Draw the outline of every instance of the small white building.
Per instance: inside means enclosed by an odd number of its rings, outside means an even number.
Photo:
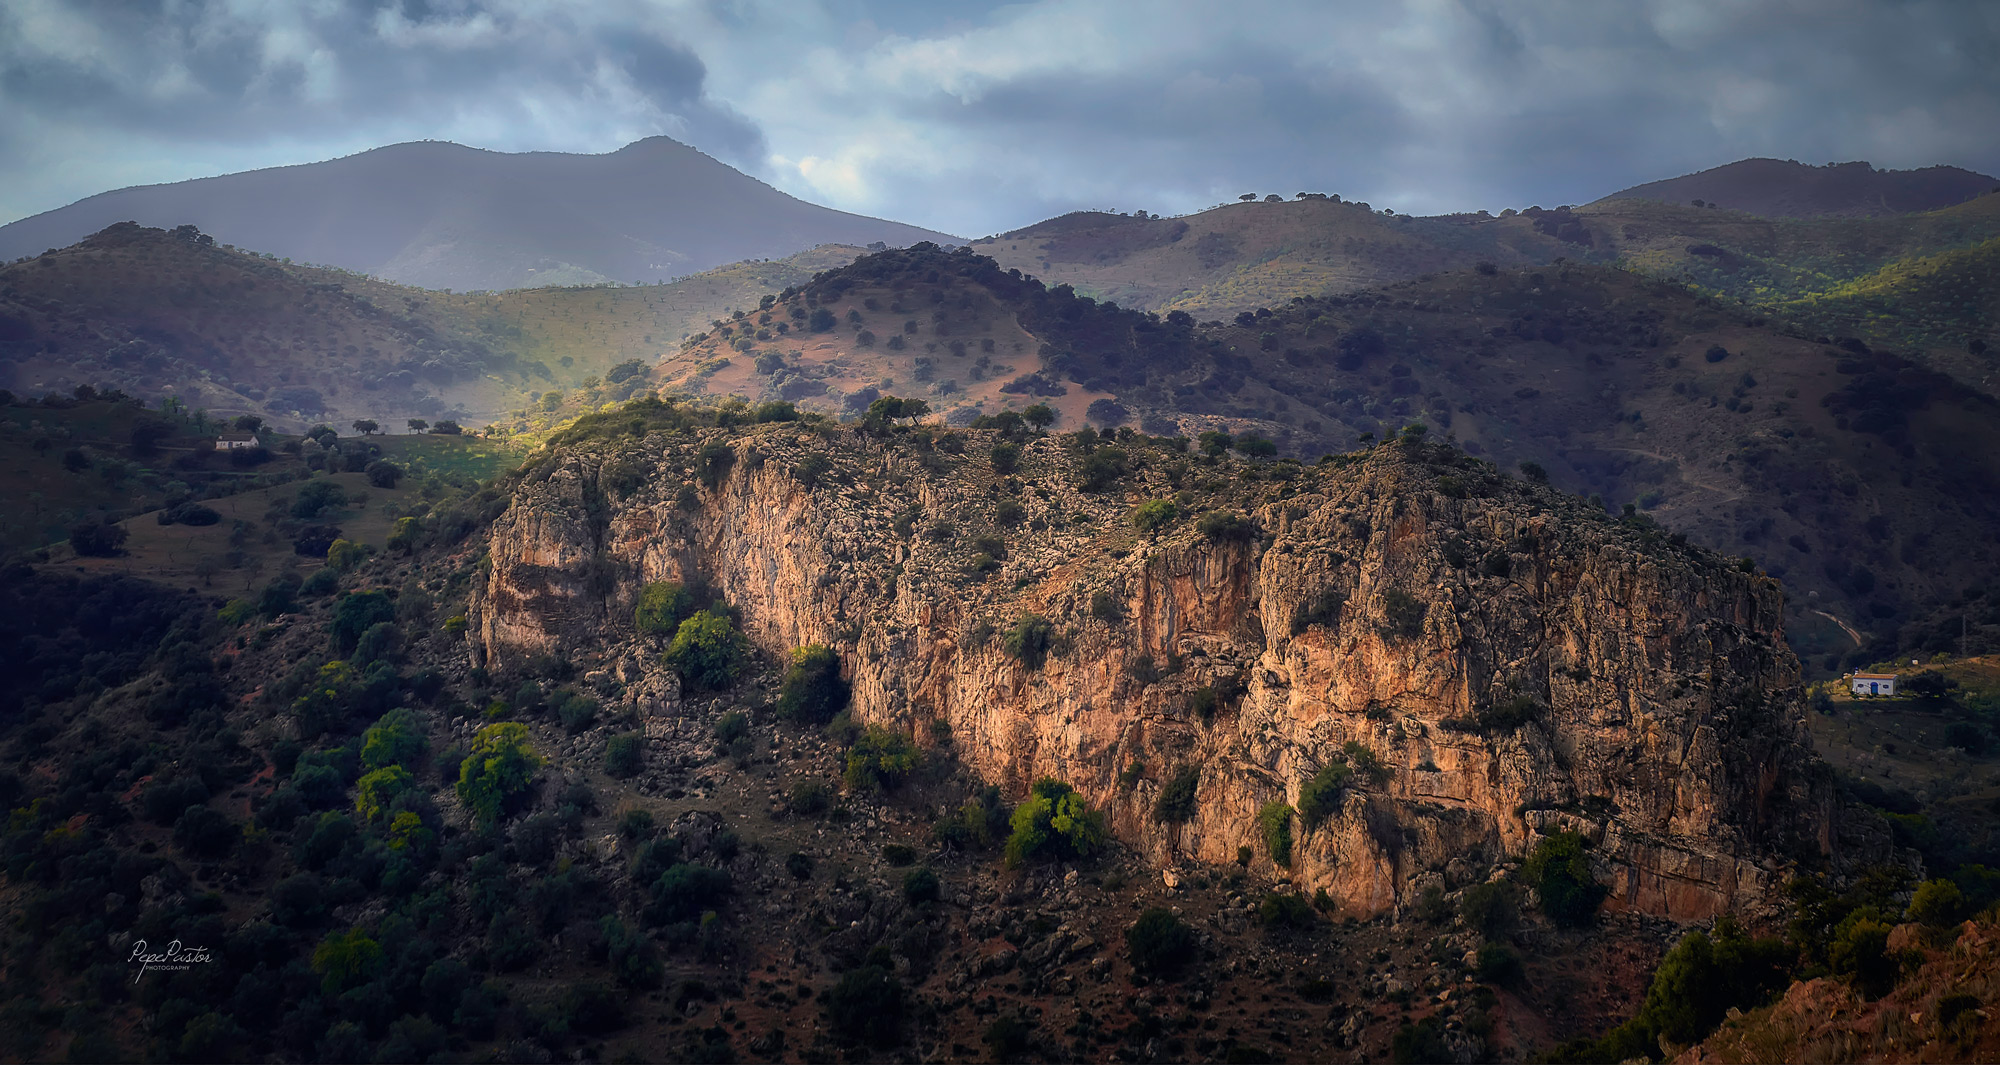
[[[1894,694],[1898,675],[1857,672],[1851,675],[1851,692],[1855,695],[1881,695],[1886,696]]]
[[[216,438],[216,450],[230,450],[255,447],[259,444],[257,437],[250,433],[233,432],[221,434]]]

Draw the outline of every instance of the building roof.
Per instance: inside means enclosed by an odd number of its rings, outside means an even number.
[[[250,433],[236,432],[227,432],[218,434],[218,440],[231,441],[248,441],[256,439],[255,435]]]
[[[1859,672],[1853,673],[1853,678],[1859,680],[1893,680],[1897,679],[1898,674],[1882,674]]]

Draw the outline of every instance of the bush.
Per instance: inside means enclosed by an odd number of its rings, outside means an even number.
[[[1079,489],[1086,492],[1100,492],[1108,490],[1127,473],[1127,457],[1124,451],[1114,447],[1105,446],[1097,449],[1090,454],[1081,465]]]
[[[1942,928],[1957,924],[1967,916],[1967,901],[1962,890],[1952,880],[1934,879],[1925,882],[1916,889],[1908,906],[1908,919],[1933,928]]]
[[[203,805],[189,805],[174,822],[173,835],[175,845],[185,853],[197,859],[212,860],[226,857],[242,834],[241,828],[223,814]]]
[[[679,862],[670,866],[652,885],[650,906],[647,912],[648,919],[655,924],[691,923],[699,918],[703,912],[712,909],[733,890],[731,875],[722,870],[689,862]]]
[[[1300,604],[1294,616],[1291,631],[1294,636],[1302,634],[1310,627],[1316,625],[1331,628],[1336,625],[1346,600],[1345,594],[1336,589],[1329,588],[1322,591],[1312,599]]]
[[[1130,516],[1131,524],[1138,530],[1145,533],[1153,533],[1169,525],[1178,515],[1178,509],[1175,503],[1169,500],[1155,499],[1141,504],[1134,508]]]
[[[1505,881],[1493,881],[1468,888],[1460,900],[1460,915],[1469,927],[1487,936],[1497,935],[1512,927],[1517,919],[1517,910],[1514,897],[1514,888]]]
[[[1519,955],[1505,944],[1489,943],[1480,947],[1476,956],[1476,975],[1480,981],[1506,988],[1516,987],[1524,977],[1524,969]]]
[[[1045,618],[1029,612],[1020,616],[1016,624],[1005,636],[1003,645],[1007,653],[1021,662],[1030,669],[1039,669],[1045,662],[1053,643],[1053,625]]]
[[[637,775],[643,768],[644,740],[640,734],[630,733],[611,737],[607,743],[604,766],[607,774],[615,778],[625,779]]]
[[[793,650],[791,665],[786,672],[777,702],[779,714],[788,719],[810,724],[825,724],[846,707],[851,697],[851,687],[840,677],[840,664],[836,652],[824,645],[814,644]]]
[[[353,653],[363,633],[378,623],[393,622],[395,614],[394,603],[385,592],[379,590],[345,594],[336,602],[330,624],[330,634],[337,652],[344,657]]]
[[[843,780],[848,788],[859,791],[888,791],[899,787],[921,762],[921,753],[905,735],[876,726],[868,726],[847,754]]]
[[[891,970],[881,965],[867,964],[846,973],[821,997],[828,1026],[838,1039],[848,1043],[863,1043],[879,1048],[895,1045],[900,1036],[904,1003],[904,987]]]
[[[648,583],[641,591],[635,612],[634,627],[639,634],[647,636],[667,636],[676,632],[683,621],[693,613],[693,598],[679,582]]]
[[[1704,353],[1705,360],[1710,363],[1718,363],[1726,359],[1731,354],[1726,348],[1719,344],[1712,344]]]
[[[80,557],[114,557],[123,553],[123,545],[130,534],[124,526],[107,522],[86,522],[70,527],[69,538],[72,548]]]
[[[1835,972],[1850,979],[1858,993],[1869,999],[1881,998],[1892,990],[1900,976],[1902,958],[1888,950],[1887,942],[1891,929],[1890,925],[1863,912],[1856,912],[1841,922],[1837,928],[1829,950],[1829,959]]]
[[[707,489],[714,490],[722,483],[736,460],[735,452],[727,443],[713,442],[703,446],[698,455],[697,468],[698,478]]]
[[[1380,633],[1386,639],[1412,640],[1421,636],[1429,605],[1403,589],[1391,588],[1382,595],[1384,621],[1380,627]]]
[[[1094,810],[1067,783],[1045,778],[1033,784],[1030,795],[1016,808],[1010,822],[1012,830],[1005,847],[1005,861],[1010,868],[1032,859],[1045,858],[1060,860],[1088,858],[1105,841],[1106,831],[1102,815]]]
[[[525,795],[542,760],[530,747],[525,725],[510,722],[487,725],[475,735],[470,753],[461,764],[456,794],[480,821],[490,824],[498,821]]]
[[[357,783],[356,810],[364,820],[372,823],[390,813],[397,799],[414,787],[414,779],[408,770],[399,765],[389,765],[364,774]]]
[[[1003,475],[1011,474],[1017,469],[1022,452],[1019,446],[1011,442],[1001,442],[993,447],[989,453],[989,459],[994,472]]]
[[[1540,896],[1542,910],[1551,920],[1560,925],[1575,927],[1590,923],[1609,890],[1590,874],[1583,837],[1574,832],[1561,832],[1543,839],[1522,867],[1522,874]]]
[[[695,690],[724,689],[735,681],[746,654],[745,642],[727,615],[711,607],[681,622],[665,656],[667,664],[678,672],[685,683]]]
[[[1153,907],[1142,912],[1136,922],[1126,930],[1125,937],[1134,970],[1155,976],[1170,977],[1178,972],[1196,956],[1197,944],[1195,932],[1169,909]]]
[[[1256,819],[1259,832],[1266,846],[1267,852],[1275,864],[1288,867],[1291,863],[1292,838],[1291,833],[1291,824],[1294,811],[1290,805],[1282,801],[1271,801],[1259,809]]]
[[[1266,895],[1260,902],[1257,909],[1258,918],[1261,925],[1269,930],[1310,928],[1314,924],[1316,916],[1310,903],[1301,895],[1275,892]]]
[[[363,767],[373,770],[392,765],[409,765],[421,758],[428,746],[428,738],[416,713],[410,709],[399,708],[390,711],[364,732],[360,756]]]
[[[1200,766],[1190,765],[1179,769],[1163,787],[1154,805],[1153,816],[1157,822],[1169,824],[1184,824],[1191,820],[1198,808],[1197,794],[1201,773]]]
[[[817,780],[802,780],[794,784],[787,798],[787,805],[791,812],[804,816],[816,816],[827,811],[832,805],[832,791],[824,782]]]
[[[365,467],[365,473],[371,485],[383,489],[394,489],[405,473],[403,468],[386,460],[376,460]]]
[[[903,891],[905,899],[911,904],[918,905],[935,901],[940,897],[941,889],[940,881],[935,872],[926,867],[911,870],[903,879]]]
[[[1197,523],[1197,530],[1205,537],[1213,541],[1229,541],[1246,542],[1256,535],[1255,524],[1248,518],[1239,514],[1219,512],[1210,512],[1203,515]]]
[[[1339,808],[1342,796],[1353,775],[1353,769],[1344,762],[1333,762],[1319,769],[1312,778],[1301,785],[1297,810],[1308,832]]]

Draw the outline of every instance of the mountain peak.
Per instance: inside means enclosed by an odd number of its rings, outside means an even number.
[[[1769,217],[1875,217],[1937,210],[1970,200],[1995,188],[2000,179],[1951,166],[1939,165],[1910,170],[1879,170],[1865,160],[1816,165],[1762,157],[1745,159],[1688,175],[1633,186],[1603,199],[1641,199],[1712,206]]]

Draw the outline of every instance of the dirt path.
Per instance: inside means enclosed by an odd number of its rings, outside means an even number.
[[[1863,639],[1857,631],[1841,619],[1826,611],[1816,609],[1809,611],[1823,617],[1835,624],[1847,634],[1857,648],[1863,645]]]
[[[1732,502],[1743,497],[1740,493],[1697,481],[1691,478],[1683,461],[1675,457],[1644,449],[1624,447],[1604,446],[1599,445],[1597,450],[1638,454],[1671,464],[1675,467],[1676,473],[1681,481],[1691,486],[1712,492],[1723,497],[1722,502]]]

